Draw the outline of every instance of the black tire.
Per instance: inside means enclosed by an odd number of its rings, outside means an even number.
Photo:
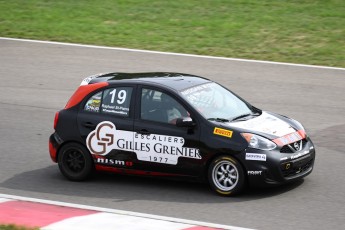
[[[75,181],[82,181],[88,178],[92,173],[94,169],[94,165],[92,157],[88,150],[80,144],[76,143],[68,143],[62,147],[59,151],[58,158],[58,162],[59,168],[61,172],[64,176],[70,180]]]
[[[221,156],[214,159],[211,163],[208,170],[208,179],[211,189],[220,195],[227,196],[233,196],[240,193],[244,187],[245,181],[245,177],[243,169],[239,162],[235,159],[229,156]]]

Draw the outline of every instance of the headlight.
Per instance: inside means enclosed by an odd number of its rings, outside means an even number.
[[[249,133],[241,133],[242,136],[246,139],[248,143],[248,147],[263,150],[271,150],[275,148],[276,148],[276,144],[273,142],[265,138],[258,135],[253,134]]]

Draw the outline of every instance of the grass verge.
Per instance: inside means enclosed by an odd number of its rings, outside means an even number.
[[[61,1],[49,0],[0,0],[0,36],[102,45],[163,51],[232,57],[309,64],[345,67],[345,4],[344,0],[242,0],[176,0],[172,1],[154,0],[105,0],[101,1],[89,0],[78,1],[68,0]]]
[[[30,228],[22,226],[12,225],[14,224],[8,225],[4,225],[0,224],[0,230],[39,230],[39,228]]]

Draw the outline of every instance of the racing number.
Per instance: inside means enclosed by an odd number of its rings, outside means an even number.
[[[123,104],[125,102],[127,94],[125,90],[120,90],[117,95],[118,100],[117,101],[118,104]],[[113,104],[115,99],[116,91],[116,89],[113,90],[109,93],[112,95],[111,100],[111,104]]]

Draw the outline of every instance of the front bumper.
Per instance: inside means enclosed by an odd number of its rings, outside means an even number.
[[[243,157],[244,163],[246,170],[247,177],[250,185],[253,186],[260,187],[270,185],[277,185],[286,183],[294,181],[304,177],[308,175],[312,172],[314,166],[315,156],[315,147],[309,137],[301,150],[293,153],[282,153],[280,149],[277,149],[269,151],[265,151],[254,149],[247,149]],[[250,160],[246,159],[246,153],[253,154],[257,154],[265,157],[260,160],[257,160],[252,159]]]

